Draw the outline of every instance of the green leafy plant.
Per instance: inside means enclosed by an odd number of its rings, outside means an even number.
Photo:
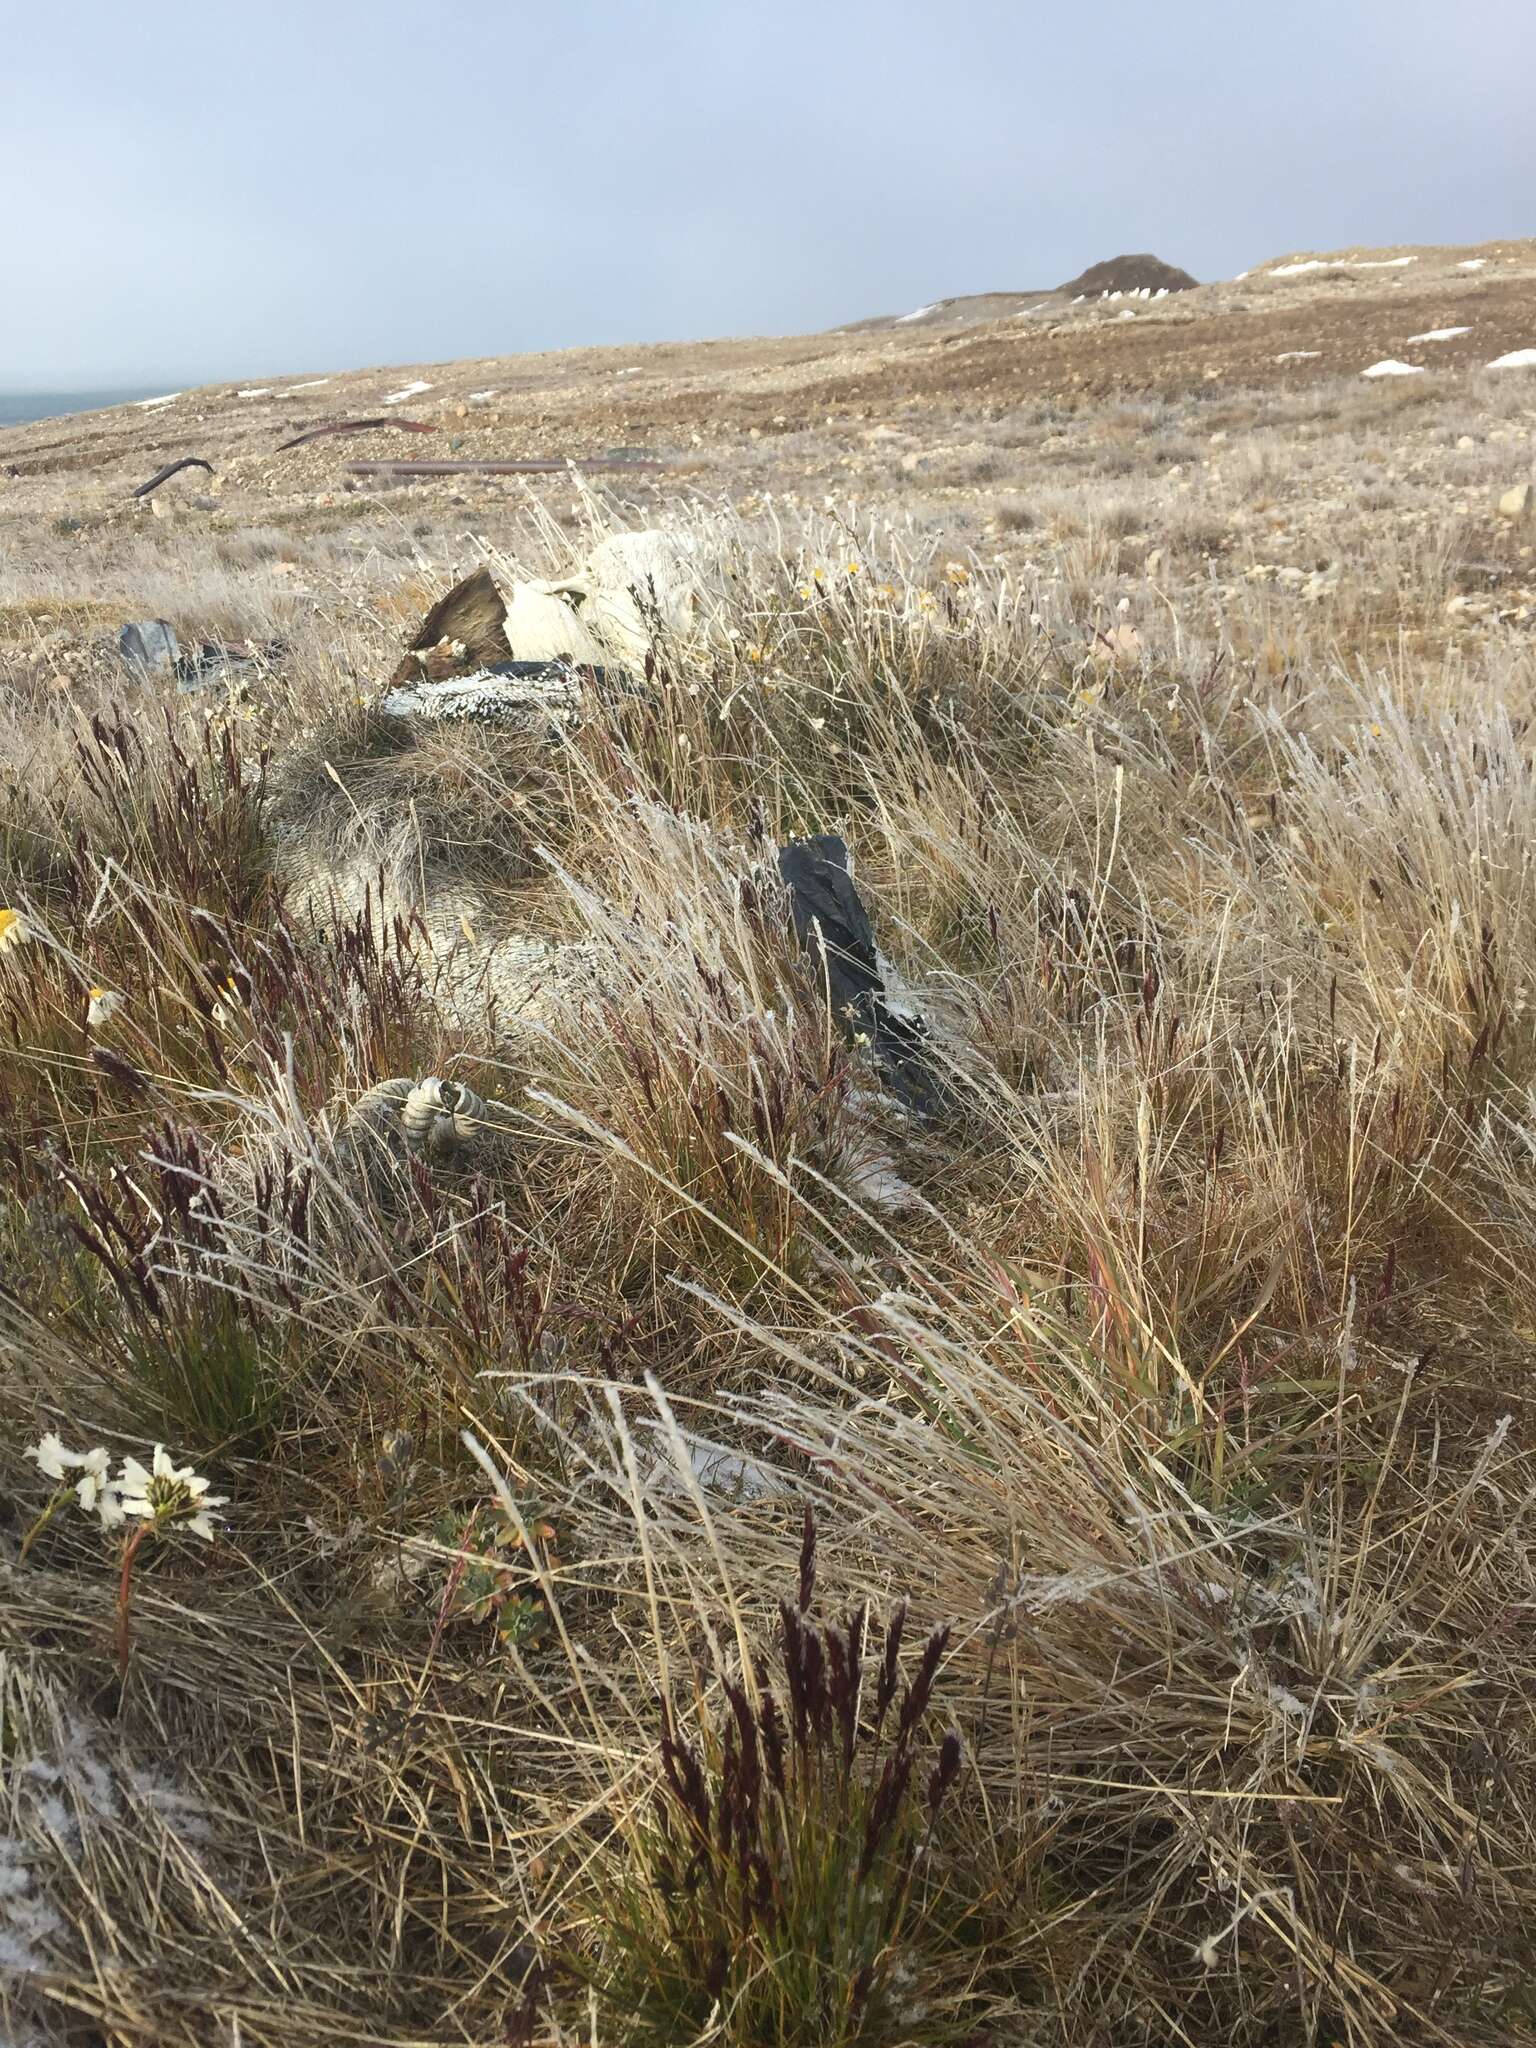
[[[433,1533],[444,1546],[456,1552],[440,1610],[443,1624],[466,1623],[492,1627],[499,1641],[519,1649],[537,1643],[548,1629],[550,1617],[540,1593],[538,1578],[519,1529],[494,1507],[481,1507],[466,1519],[449,1511],[439,1518]],[[554,1526],[530,1510],[527,1528],[541,1547],[546,1568],[557,1563]]]

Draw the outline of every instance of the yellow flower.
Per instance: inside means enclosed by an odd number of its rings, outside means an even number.
[[[846,565],[846,572],[851,576],[860,573],[861,564],[856,560],[851,560]]]
[[[813,572],[813,580],[817,583],[822,583],[825,579],[825,574],[824,570],[818,567]]]
[[[748,661],[759,664],[765,661],[767,657],[764,649],[760,645],[753,644],[746,647],[744,651]]]
[[[814,594],[812,585],[801,585],[798,589],[798,594],[802,600],[810,600]]]
[[[221,1028],[231,1025],[242,1006],[242,999],[234,977],[230,976],[224,980],[221,991],[221,999],[214,1002],[211,1013],[213,1022]]]
[[[888,599],[894,599],[897,594],[894,584],[886,582],[876,586],[877,596]]]
[[[6,907],[0,907],[0,953],[13,949],[27,942],[31,935],[20,911]]]
[[[958,587],[970,582],[970,571],[960,563],[952,561],[947,564],[944,571],[946,579],[952,586]]]

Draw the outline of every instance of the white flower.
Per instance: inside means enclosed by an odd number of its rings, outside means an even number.
[[[84,1455],[81,1461],[81,1476],[75,1486],[76,1497],[83,1512],[96,1512],[104,1528],[114,1528],[124,1520],[124,1513],[120,1503],[118,1483],[109,1478],[109,1453],[100,1447]]]
[[[119,1481],[121,1513],[150,1521],[159,1526],[182,1526],[205,1540],[213,1540],[215,1517],[211,1511],[226,1504],[227,1497],[208,1495],[209,1482],[189,1465],[178,1469],[164,1445],[156,1445],[150,1469],[132,1457],[124,1457]]]
[[[43,1476],[65,1484],[71,1483],[82,1512],[97,1514],[104,1528],[114,1528],[124,1519],[119,1499],[120,1483],[109,1478],[110,1454],[101,1446],[80,1454],[67,1449],[55,1432],[50,1432],[23,1454],[35,1462]]]
[[[124,998],[121,992],[93,986],[89,992],[87,1016],[87,1027],[94,1029],[103,1026],[122,1008]]]
[[[121,1469],[120,1483],[125,1513],[148,1516],[154,1512],[150,1499],[150,1490],[154,1476],[139,1461],[131,1457],[125,1457]],[[156,1448],[156,1463],[163,1454],[161,1446]]]
[[[67,1467],[81,1462],[79,1456],[66,1450],[56,1433],[50,1432],[44,1435],[38,1444],[27,1448],[23,1455],[36,1463],[41,1474],[56,1481],[63,1481]]]

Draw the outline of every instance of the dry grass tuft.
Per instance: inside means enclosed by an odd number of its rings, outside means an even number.
[[[401,735],[370,708],[401,634],[375,559],[300,628],[283,684],[193,701],[14,685],[0,827],[15,918],[0,928],[0,1355],[11,1427],[0,1451],[0,2027],[19,2040],[280,2044],[541,2041],[1208,2043],[1492,2044],[1536,2038],[1528,1957],[1533,1888],[1530,1359],[1536,1320],[1536,822],[1529,651],[1513,637],[1444,661],[1443,604],[1467,538],[1453,520],[1317,586],[1236,577],[1232,515],[1160,488],[1183,444],[1134,491],[1077,480],[998,516],[1028,555],[993,563],[921,527],[684,506],[721,566],[707,629],[547,733]],[[817,830],[846,837],[898,1000],[919,1011],[939,1087],[920,1111],[892,1097],[794,942],[776,849]],[[134,1574],[132,1658],[118,1658],[118,1547],[21,1458],[48,1428],[71,1442],[194,1452],[232,1504],[212,1546],[156,1545]],[[406,1148],[363,1171],[348,1119],[375,1084],[435,1074],[475,1091],[479,1122],[457,1152]],[[516,1019],[464,981],[481,956],[468,890],[509,932],[549,941],[547,984]],[[1242,521],[1276,481],[1281,393],[1233,462]],[[548,514],[504,538],[530,564],[566,544]],[[1166,437],[1183,416],[1150,402],[1106,427]],[[1010,423],[1021,447],[1066,423],[1049,407]],[[437,596],[467,565],[445,558],[409,571]],[[1132,539],[1164,554],[1144,580],[1121,565]]]

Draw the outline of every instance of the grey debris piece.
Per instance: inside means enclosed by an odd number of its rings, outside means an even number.
[[[173,627],[166,620],[146,620],[123,625],[118,637],[119,658],[142,679],[152,675],[174,675],[179,690],[185,694],[232,681],[241,671],[275,662],[285,650],[282,642],[273,641],[260,648],[207,642],[190,651],[183,650]]]
[[[792,1476],[748,1455],[744,1455],[692,1431],[681,1430],[677,1433],[693,1479],[703,1492],[739,1506],[793,1490]],[[659,1451],[641,1481],[647,1494],[685,1493],[689,1490],[672,1445],[664,1440],[659,1426],[652,1424],[651,1429]]]
[[[870,917],[853,881],[846,842],[834,834],[824,834],[787,842],[778,855],[778,870],[788,892],[796,940],[818,966],[833,1014],[851,1040],[868,1042],[887,1086],[912,1109],[929,1115],[938,1107],[941,1091],[929,1058],[928,1034],[920,1016],[909,1001],[893,1002],[881,964]]]
[[[181,660],[181,650],[175,631],[166,620],[147,620],[123,625],[119,635],[119,654],[125,663],[151,673],[161,673],[174,667]]]
[[[550,719],[565,723],[575,717],[581,697],[581,679],[571,665],[561,662],[512,662],[481,669],[470,675],[437,682],[404,685],[388,691],[379,702],[380,713],[417,726],[446,721],[475,721],[490,724],[519,726]]]

